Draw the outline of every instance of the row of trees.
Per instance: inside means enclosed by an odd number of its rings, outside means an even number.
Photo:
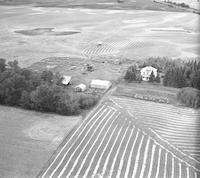
[[[170,3],[168,4],[179,6],[185,8],[189,8],[191,7],[187,4],[183,2],[181,2],[179,3],[167,0],[164,1],[168,3]]]
[[[91,94],[84,94],[76,93],[62,85],[62,76],[58,73],[54,74],[50,71],[44,71],[40,73],[30,70],[26,68],[20,68],[17,61],[13,61],[6,63],[6,59],[0,59],[0,104],[15,106],[19,106],[27,109],[31,109],[39,111],[50,112],[54,112],[65,115],[79,114],[82,109],[87,109],[95,105],[98,100],[98,96]]]

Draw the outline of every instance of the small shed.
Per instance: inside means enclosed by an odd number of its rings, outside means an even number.
[[[85,84],[81,84],[77,85],[75,88],[74,86],[75,91],[80,92],[81,92],[85,91],[87,87],[86,86]]]
[[[112,86],[112,83],[110,81],[102,80],[92,80],[90,84],[90,87],[93,88],[99,89],[103,89],[107,90],[108,89]]]
[[[65,85],[70,85],[71,84],[71,80],[72,78],[73,77],[69,76],[64,75],[63,77],[62,84]]]

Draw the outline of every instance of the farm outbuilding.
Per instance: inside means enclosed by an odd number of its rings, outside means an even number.
[[[65,85],[70,85],[71,84],[71,80],[72,78],[73,77],[69,76],[64,75],[63,77],[62,84]]]
[[[87,87],[86,86],[85,84],[80,84],[75,87],[75,91],[80,92],[81,92],[85,91]]]
[[[93,88],[99,89],[103,89],[107,90],[108,89],[112,86],[112,83],[110,81],[102,80],[92,80],[90,84],[90,87]]]
[[[143,81],[149,81],[149,78],[152,72],[153,72],[155,77],[157,76],[157,69],[153,67],[149,66],[145,66],[147,67],[142,68],[140,71],[142,78]]]

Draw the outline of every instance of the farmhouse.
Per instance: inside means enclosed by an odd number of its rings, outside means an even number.
[[[101,89],[105,89],[106,90],[110,88],[112,84],[110,81],[102,80],[92,80],[90,84],[91,89],[92,88]]]
[[[80,84],[75,87],[75,91],[80,92],[82,92],[86,90],[86,85],[84,84]]]
[[[71,80],[72,78],[73,77],[69,76],[64,75],[63,77],[62,84],[65,85],[70,85],[71,84]]]
[[[157,75],[157,69],[153,67],[149,66],[145,66],[147,67],[142,68],[140,71],[142,78],[143,81],[148,81],[151,74],[153,71],[155,78]]]

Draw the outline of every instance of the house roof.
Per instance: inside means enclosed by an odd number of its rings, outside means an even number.
[[[70,83],[72,77],[70,76],[68,76],[64,75],[63,77],[62,84],[67,85]]]
[[[109,81],[104,80],[100,80],[94,79],[96,80],[92,80],[91,83],[91,84],[96,85],[111,85],[111,82]]]
[[[142,70],[156,70],[157,72],[157,69],[151,66],[147,66],[141,69]]]
[[[84,90],[86,89],[86,85],[84,84],[80,84],[75,87],[76,88],[82,88],[80,89]]]

